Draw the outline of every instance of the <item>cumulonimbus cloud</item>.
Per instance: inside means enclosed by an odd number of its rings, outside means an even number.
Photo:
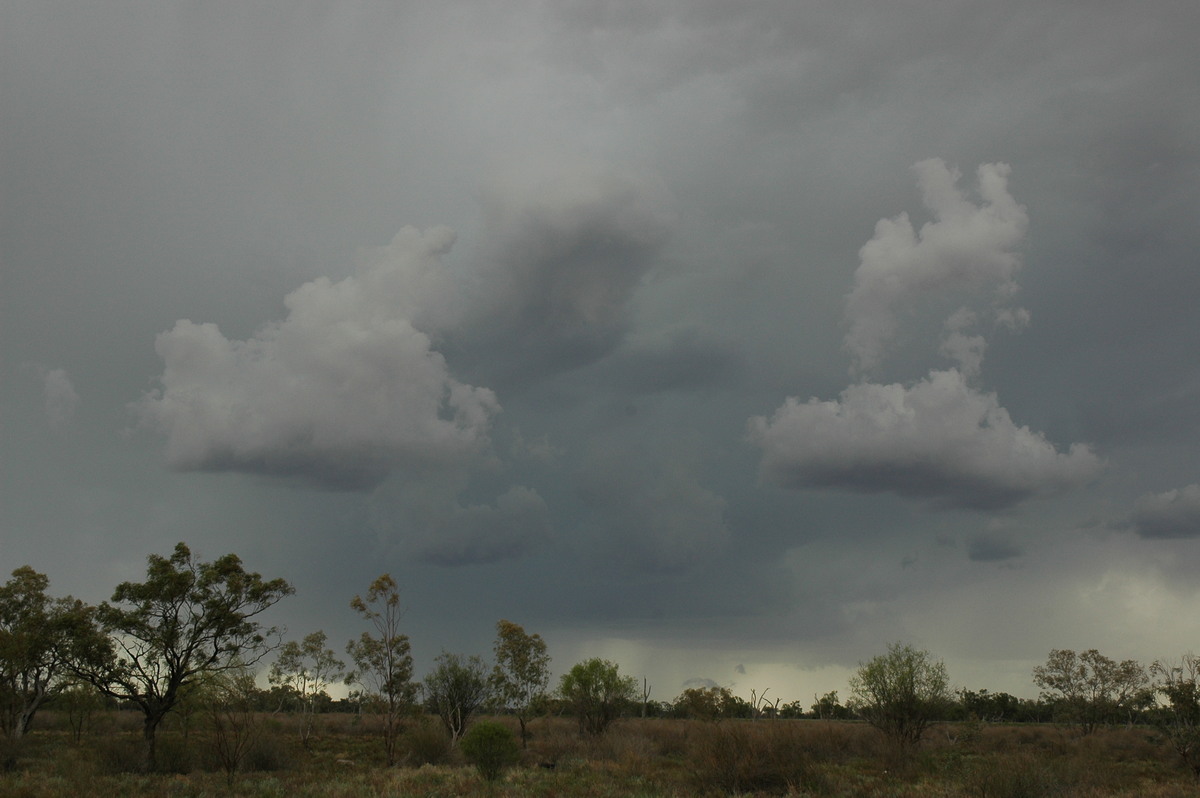
[[[897,332],[896,310],[911,307],[921,296],[989,293],[1001,303],[1017,291],[1015,276],[1021,261],[1014,251],[1024,239],[1028,223],[1025,209],[1008,193],[1007,180],[1011,168],[1002,163],[984,164],[977,169],[979,205],[957,187],[960,174],[936,158],[919,162],[913,167],[925,206],[934,217],[917,231],[906,213],[877,222],[873,237],[860,249],[854,287],[847,297],[845,310],[849,328],[843,342],[852,359],[852,372],[867,373],[878,367]]]
[[[674,220],[668,191],[650,176],[591,164],[550,164],[514,170],[493,180],[483,198],[488,230],[488,258],[476,278],[481,294],[472,304],[472,320],[468,323],[471,351],[464,354],[483,361],[483,371],[509,383],[582,367],[609,354],[618,346],[627,329],[629,301],[666,243]]]
[[[167,435],[167,464],[179,470],[229,470],[298,477],[334,488],[357,489],[372,487],[394,469],[452,461],[477,451],[487,442],[490,419],[500,409],[492,391],[455,381],[427,334],[414,325],[414,319],[435,327],[449,313],[440,260],[455,240],[449,228],[437,228],[424,232],[406,227],[388,247],[366,253],[356,274],[336,282],[320,277],[286,296],[287,317],[266,325],[248,340],[228,340],[215,325],[182,320],[156,339],[156,350],[165,362],[159,389],[145,395],[134,407],[144,423]]]
[[[1054,493],[1090,482],[1102,470],[1103,462],[1087,445],[1075,444],[1061,452],[1044,435],[1015,424],[994,395],[975,391],[957,369],[934,371],[914,385],[863,383],[848,386],[837,401],[787,399],[771,418],[756,417],[749,420],[750,439],[764,450],[762,469],[765,478],[786,488],[829,487],[861,492],[887,492],[929,500],[943,506],[990,509],[1010,506],[1035,496]]]
[[[1155,494],[1145,494],[1138,499],[1129,523],[1141,537],[1163,539],[1200,537],[1200,484],[1191,484],[1184,487]]]

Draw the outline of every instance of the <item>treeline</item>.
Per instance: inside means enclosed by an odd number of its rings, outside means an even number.
[[[235,554],[200,563],[183,542],[169,556],[149,555],[145,581],[118,584],[110,600],[94,607],[74,598],[49,596],[46,576],[25,565],[0,588],[0,727],[9,738],[24,735],[39,710],[55,699],[73,713],[102,701],[141,712],[145,769],[156,768],[156,733],[167,714],[189,715],[202,707],[219,741],[230,745],[230,772],[237,768],[239,733],[253,713],[298,713],[302,738],[306,744],[317,715],[333,711],[376,715],[388,765],[397,763],[397,744],[407,718],[422,710],[438,717],[451,741],[459,741],[482,710],[514,715],[525,743],[530,719],[550,714],[575,716],[582,734],[600,735],[619,716],[688,718],[716,722],[726,719],[861,719],[906,749],[916,745],[930,724],[945,721],[1065,723],[1086,735],[1105,724],[1154,724],[1198,774],[1200,770],[1200,659],[1187,654],[1176,663],[1115,661],[1095,651],[1054,650],[1032,675],[1042,692],[1035,701],[982,690],[951,690],[945,666],[929,654],[898,643],[861,666],[851,678],[845,703],[835,691],[804,701],[783,702],[753,692],[749,701],[720,686],[688,688],[671,701],[650,700],[651,686],[620,673],[619,665],[596,657],[573,665],[550,690],[550,660],[544,640],[507,620],[499,620],[490,665],[480,657],[443,653],[423,680],[415,680],[409,640],[403,632],[399,587],[386,573],[348,602],[366,628],[342,650],[334,649],[323,630],[284,643],[279,630],[260,623],[261,614],[295,591],[288,582],[247,571]],[[349,686],[347,698],[332,699],[329,692],[335,683]],[[256,679],[265,668],[268,687]]]

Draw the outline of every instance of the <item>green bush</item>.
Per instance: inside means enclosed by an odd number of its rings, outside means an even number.
[[[520,746],[513,732],[502,724],[492,721],[483,721],[472,726],[463,737],[460,743],[460,749],[467,760],[476,766],[483,778],[490,782],[496,780],[504,768],[517,763],[520,757]]]
[[[405,764],[416,767],[426,764],[434,765],[444,763],[448,758],[452,748],[452,743],[449,735],[440,723],[434,723],[427,719],[423,719],[404,732],[401,738],[400,746],[403,753],[401,757]]]

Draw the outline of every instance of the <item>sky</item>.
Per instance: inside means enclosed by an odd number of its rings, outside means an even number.
[[[320,628],[339,646],[364,630],[348,603],[384,571],[399,582],[419,677],[441,651],[488,655],[501,617],[546,638],[556,675],[588,656],[610,658],[667,702],[687,687],[714,684],[807,704],[895,641],[944,659],[954,686],[1036,696],[1030,671],[1057,647],[1149,662],[1200,648],[1200,224],[1200,8],[1193,2],[902,0],[307,2],[9,0],[0,7],[0,569],[29,565],[50,576],[52,593],[99,602],[182,540],[203,560],[235,551],[249,568],[297,588],[270,616],[295,639]]]

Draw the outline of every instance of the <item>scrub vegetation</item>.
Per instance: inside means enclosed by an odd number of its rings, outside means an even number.
[[[322,629],[288,643],[258,619],[293,590],[287,582],[246,571],[235,554],[200,563],[181,542],[170,557],[149,556],[146,582],[123,582],[99,608],[47,595],[48,579],[25,565],[0,590],[0,796],[467,796],[710,796],[730,795],[1064,797],[1194,795],[1200,778],[1200,668],[1190,653],[1175,662],[1114,661],[1097,651],[1053,650],[1031,676],[1043,692],[1035,699],[953,687],[945,666],[930,653],[898,642],[857,668],[844,705],[834,690],[807,702],[743,698],[720,686],[687,688],[672,701],[656,701],[614,662],[593,657],[566,669],[553,690],[546,642],[509,620],[498,621],[494,666],[479,656],[443,653],[424,681],[415,681],[396,583],[386,574],[348,604],[370,628],[348,644],[350,672]],[[344,698],[329,695],[337,682],[345,684]]]

